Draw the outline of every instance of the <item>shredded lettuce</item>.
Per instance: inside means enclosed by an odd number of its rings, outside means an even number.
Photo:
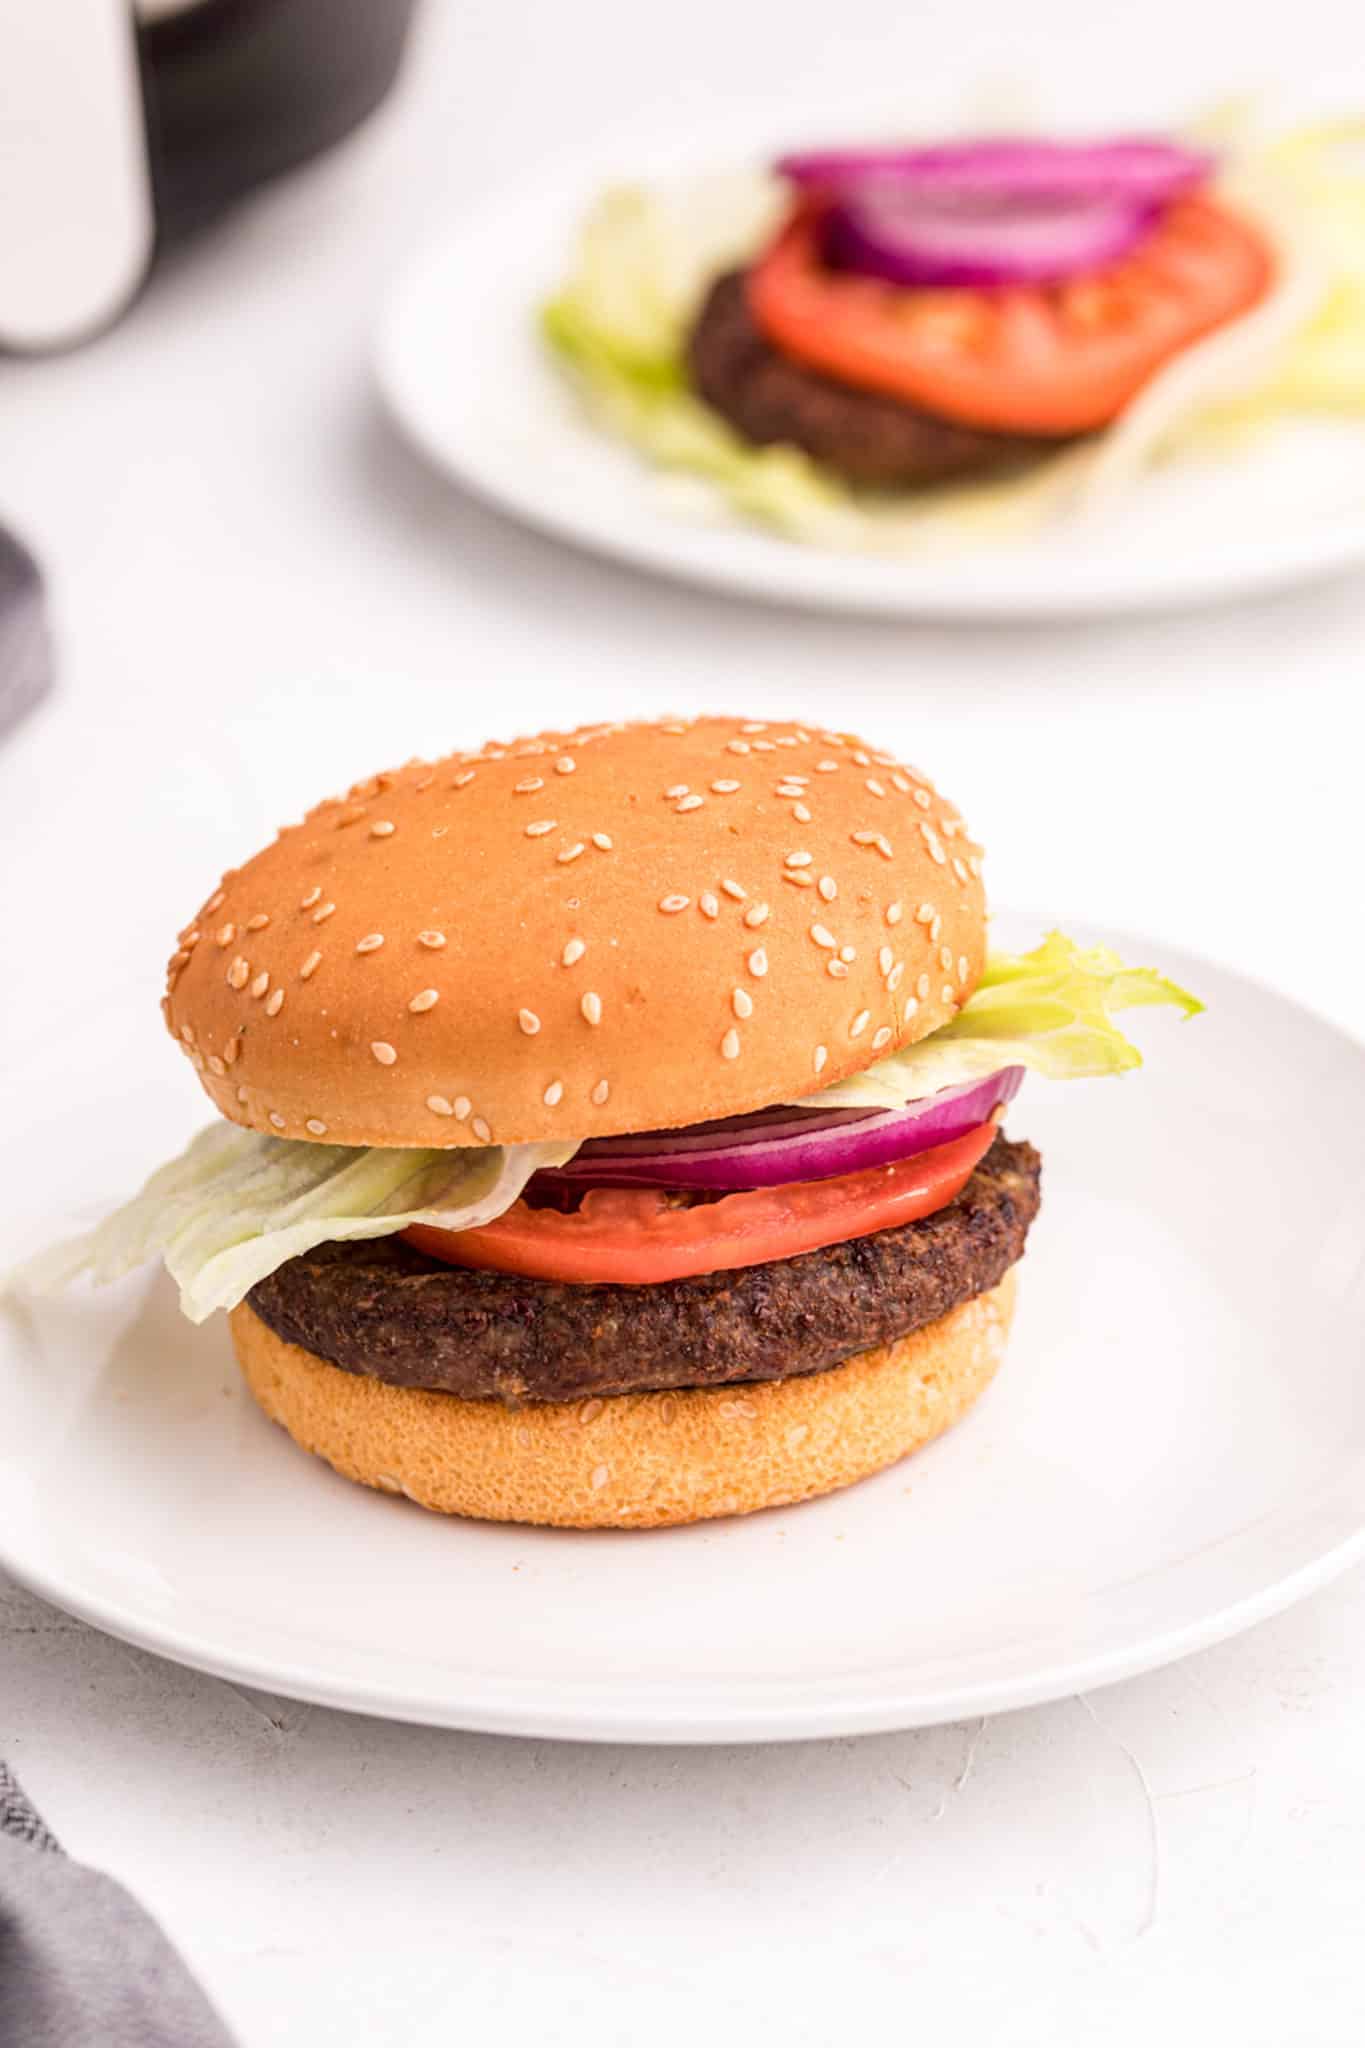
[[[1188,1017],[1203,1010],[1199,1000],[1151,968],[1130,969],[1107,947],[1082,948],[1055,930],[1036,949],[1021,955],[993,954],[972,997],[950,1022],[925,1039],[808,1099],[801,1106],[827,1108],[894,1107],[1010,1065],[1022,1065],[1056,1080],[1117,1074],[1141,1065],[1141,1053],[1111,1020],[1114,1011],[1149,1005],[1172,1005]]]
[[[425,1150],[366,1149],[324,1145],[269,1137],[220,1121],[200,1132],[181,1155],[154,1173],[140,1192],[87,1235],[39,1255],[13,1277],[38,1292],[55,1291],[84,1273],[100,1283],[112,1281],[160,1253],[180,1289],[180,1308],[194,1324],[240,1303],[250,1288],[289,1260],[324,1241],[372,1238],[422,1222],[453,1230],[472,1229],[495,1219],[511,1207],[538,1168],[564,1163],[577,1148],[575,1143]]]
[[[359,1149],[274,1138],[219,1121],[199,1133],[180,1156],[155,1172],[140,1192],[88,1234],[35,1257],[9,1280],[41,1293],[56,1291],[81,1275],[109,1283],[159,1254],[179,1287],[181,1309],[194,1324],[238,1304],[257,1281],[324,1241],[374,1238],[423,1222],[451,1230],[475,1229],[507,1212],[537,1170],[566,1162],[579,1142],[433,1150]],[[957,1015],[928,1038],[805,1100],[804,1107],[893,1107],[1012,1064],[1060,1079],[1120,1073],[1141,1063],[1140,1053],[1112,1022],[1112,1012],[1144,1005],[1174,1005],[1188,1017],[1203,1009],[1201,1002],[1152,969],[1129,969],[1108,948],[1082,948],[1056,931],[1028,954],[990,956],[978,988]]]
[[[685,338],[709,279],[759,247],[781,208],[781,187],[767,175],[698,181],[692,186],[611,189],[583,221],[571,274],[541,312],[542,334],[593,420],[665,471],[694,477],[717,504],[797,539],[850,550],[895,554],[1022,534],[1110,503],[1156,459],[1309,411],[1365,412],[1365,122],[1301,129],[1268,142],[1225,136],[1233,163],[1228,196],[1256,217],[1277,250],[1277,286],[1256,309],[1173,358],[1108,431],[999,475],[897,494],[855,490],[794,447],[753,448],[690,391],[684,363]]]

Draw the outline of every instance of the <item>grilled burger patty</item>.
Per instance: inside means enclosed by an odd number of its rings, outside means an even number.
[[[954,1202],[924,1220],[781,1261],[651,1286],[573,1285],[446,1265],[395,1237],[322,1246],[289,1262],[249,1292],[250,1307],[277,1335],[347,1370],[388,1382],[519,1404],[784,1378],[818,1371],[902,1337],[995,1286],[1020,1255],[1039,1204],[1040,1159],[1032,1146],[1000,1136]]]
[[[845,386],[786,357],[767,340],[750,315],[743,271],[722,275],[709,291],[688,340],[688,363],[696,390],[747,440],[755,445],[794,444],[854,485],[879,488],[925,485],[1053,452],[1061,443],[977,430],[915,409],[902,400]]]

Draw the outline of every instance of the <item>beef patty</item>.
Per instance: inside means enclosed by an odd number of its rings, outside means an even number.
[[[831,1367],[848,1357],[893,1342],[995,1286],[1020,1255],[1039,1204],[1040,1157],[1031,1146],[1001,1137],[993,1145],[955,1201],[926,1219],[786,1260],[651,1286],[573,1285],[446,1265],[395,1237],[325,1245],[289,1262],[249,1292],[250,1307],[277,1335],[351,1372],[389,1382],[516,1404],[791,1377]]]
[[[750,314],[743,271],[720,276],[706,297],[688,341],[687,358],[695,389],[744,438],[755,445],[793,444],[851,483],[876,489],[924,485],[1035,458],[1056,450],[1060,442],[977,430],[919,410],[904,401],[844,385],[785,356],[764,337]]]

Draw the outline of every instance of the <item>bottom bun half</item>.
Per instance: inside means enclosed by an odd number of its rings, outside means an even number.
[[[279,1337],[244,1302],[230,1316],[234,1345],[246,1382],[266,1414],[343,1476],[439,1512],[489,1520],[580,1528],[677,1525],[796,1502],[849,1485],[903,1458],[957,1422],[992,1379],[1003,1353],[1014,1305],[1014,1271],[997,1286],[890,1346],[854,1356],[832,1369],[780,1381],[522,1406],[401,1387],[343,1370]]]

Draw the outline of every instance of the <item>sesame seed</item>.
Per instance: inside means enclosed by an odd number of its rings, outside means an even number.
[[[959,956],[957,968],[959,980],[964,986],[969,977],[969,964],[966,956]]]
[[[591,836],[592,844],[598,849],[604,851],[612,851],[613,843],[611,836],[603,832],[594,832]]]
[[[417,942],[424,947],[431,949],[438,949],[446,945],[446,935],[439,930],[429,929],[417,933]]]
[[[785,866],[792,869],[802,868],[810,865],[812,861],[812,855],[807,851],[795,851],[787,854],[785,858]]]
[[[921,788],[913,790],[912,799],[921,810],[930,808],[932,800],[929,792],[925,789]]]
[[[316,1118],[310,1118],[306,1120],[305,1128],[312,1136],[321,1137],[326,1135],[328,1127],[323,1120]]]
[[[940,965],[946,970],[951,970],[953,963],[953,956],[951,948],[943,945],[940,949],[939,957]]]
[[[824,901],[829,902],[836,900],[838,893],[837,885],[833,877],[827,875],[820,878],[818,885],[819,894]]]
[[[802,888],[813,887],[816,879],[804,869],[787,869],[783,875],[783,880],[791,884]]]
[[[462,1122],[469,1116],[472,1105],[469,1098],[462,1096],[456,1096],[453,1107],[455,1119]]]
[[[566,755],[559,758],[555,764],[555,772],[561,775],[567,775],[575,772],[576,763],[571,756]]]
[[[814,1072],[818,1075],[822,1072],[827,1062],[828,1055],[827,1048],[823,1045],[817,1045],[814,1050],[813,1061]]]
[[[779,735],[776,739],[775,744],[779,746],[790,747],[795,747],[798,743],[795,735]]]
[[[885,788],[879,780],[870,777],[865,780],[865,786],[870,793],[879,798],[885,798],[886,794]]]
[[[831,950],[837,950],[838,942],[834,935],[823,924],[814,924],[810,929],[810,936],[818,946]]]
[[[336,911],[336,904],[332,901],[327,901],[319,906],[313,913],[312,920],[315,924],[319,924],[327,920]]]
[[[186,947],[191,948],[198,943],[201,935],[198,927],[190,926],[181,936],[181,943]]]
[[[675,914],[684,910],[688,907],[691,898],[681,894],[670,894],[659,900],[658,909],[665,914]]]
[[[853,843],[860,846],[868,846],[874,844],[878,836],[875,831],[863,829],[853,831],[850,835]]]
[[[753,743],[755,752],[770,752],[775,750],[774,742],[767,740],[758,740]]]
[[[676,800],[689,794],[690,785],[686,783],[680,783],[672,786],[664,791],[664,797],[669,800]]]
[[[384,934],[375,932],[365,935],[356,944],[355,951],[359,954],[367,954],[380,948],[384,943]]]
[[[239,1103],[245,1104],[248,1098],[248,1091],[245,1086],[238,1086],[236,1093],[236,1098]]]
[[[967,864],[970,872],[973,877],[979,878],[981,871],[981,862],[978,856],[969,856]]]
[[[935,914],[934,906],[927,902],[920,905],[915,914],[915,921],[922,925],[932,925]]]
[[[754,1005],[751,996],[741,987],[736,987],[732,992],[732,1005],[736,1016],[742,1020],[747,1020],[753,1015]]]
[[[716,919],[719,915],[720,906],[718,897],[711,891],[703,891],[699,897],[698,906],[703,915],[712,920]]]
[[[281,987],[277,987],[269,996],[265,1004],[265,1014],[271,1017],[277,1016],[283,1006],[286,991]]]
[[[529,824],[524,828],[525,836],[532,837],[540,837],[556,829],[556,821],[552,819],[535,821]]]
[[[235,935],[236,928],[234,924],[230,922],[224,924],[215,935],[215,942],[220,948],[229,945]]]
[[[888,975],[894,962],[894,955],[890,945],[883,945],[878,951],[878,964],[879,970],[883,976]]]
[[[721,1041],[720,1049],[723,1057],[728,1060],[738,1059],[741,1048],[741,1043],[738,1031],[731,1027],[724,1035]]]
[[[265,913],[256,913],[246,921],[245,930],[254,932],[265,928],[270,922],[269,915]]]
[[[209,1070],[217,1077],[222,1077],[226,1071],[222,1058],[216,1055],[210,1055],[208,1059]]]
[[[559,852],[556,857],[558,864],[568,864],[580,857],[585,849],[583,842],[578,842]]]
[[[890,1026],[881,1026],[874,1035],[872,1042],[873,1049],[879,1051],[889,1042],[893,1034]]]
[[[742,902],[747,900],[747,892],[735,879],[727,878],[722,880],[720,886],[723,892],[734,900]]]
[[[193,1044],[196,1035],[193,1027],[187,1023],[180,1026],[180,1038],[187,1044]]]
[[[600,1491],[608,1483],[610,1476],[610,1468],[603,1464],[594,1468],[590,1478],[590,1485],[593,1492]]]
[[[830,759],[823,759],[816,764],[816,773],[823,773],[837,772],[839,763]]]
[[[713,793],[723,795],[735,793],[742,787],[739,781],[731,779],[720,779],[712,782],[710,786]]]
[[[942,923],[941,916],[936,914],[929,928],[929,935],[932,942],[937,942],[941,932]]]
[[[691,812],[703,806],[705,800],[701,795],[692,794],[682,797],[675,807],[675,814],[681,814]]]
[[[481,1117],[473,1117],[471,1128],[475,1136],[484,1143],[491,1141],[491,1129],[485,1120]]]
[[[557,1080],[550,1083],[544,1091],[542,1099],[545,1105],[551,1107],[557,1106],[562,1099],[564,1092],[564,1086],[562,1081]]]
[[[770,914],[770,907],[766,902],[760,901],[752,905],[744,912],[742,921],[746,927],[753,929],[760,927],[766,922]]]
[[[515,784],[513,794],[529,794],[537,792],[544,787],[544,778],[536,776],[531,776],[522,779]]]
[[[929,976],[926,972],[919,975],[916,984],[916,994],[918,999],[923,1000],[927,998],[929,991]]]
[[[376,1041],[371,1043],[370,1049],[375,1060],[382,1065],[390,1066],[396,1062],[397,1054],[393,1046],[387,1042]]]
[[[748,971],[756,978],[763,978],[768,972],[768,957],[764,948],[760,946],[756,948],[748,955],[747,962]]]
[[[870,1012],[865,1009],[855,1015],[850,1026],[850,1036],[856,1038],[862,1035],[870,1021]]]
[[[410,1013],[419,1014],[432,1009],[439,1000],[439,993],[436,989],[428,987],[416,993],[409,1001],[407,1007]]]
[[[566,967],[572,966],[583,957],[587,950],[585,942],[581,938],[573,937],[566,942],[561,955],[561,962]]]
[[[220,889],[214,893],[204,907],[202,915],[206,917],[211,915],[221,906],[225,899],[224,892]]]
[[[448,1117],[453,1115],[453,1106],[449,1100],[440,1094],[431,1094],[425,1100],[425,1106],[433,1113],[440,1116]]]
[[[857,958],[856,949],[851,945],[844,945],[840,950],[839,957],[846,964],[852,964]]]
[[[726,743],[726,751],[738,755],[748,755],[751,750],[749,745],[745,740],[733,739]]]
[[[951,984],[944,983],[942,991],[943,1002],[951,1007],[956,1005],[956,996],[955,991]]]
[[[871,758],[865,751],[859,750],[855,750],[851,757],[855,764],[864,767],[871,765]]]
[[[903,914],[903,905],[898,901],[893,901],[887,905],[885,912],[885,920],[888,926],[895,926],[901,921]]]
[[[607,1101],[610,1091],[609,1084],[606,1079],[600,1079],[591,1092],[591,1100],[594,1105],[600,1106]]]
[[[222,1057],[229,1067],[235,1063],[240,1051],[240,1040],[234,1037],[225,1044]]]
[[[238,955],[231,964],[227,972],[226,979],[229,986],[236,990],[242,989],[246,984],[250,974],[249,963],[242,957]]]
[[[593,991],[588,991],[581,997],[580,1008],[584,1019],[591,1025],[598,1025],[601,1020],[603,1007],[600,995]]]
[[[894,849],[890,841],[885,836],[878,834],[873,842],[876,848],[883,858],[891,861],[894,857]]]
[[[300,902],[299,909],[304,910],[309,909],[321,899],[322,891],[321,886],[315,886]]]
[[[541,1020],[536,1013],[524,1007],[518,1011],[518,1022],[523,1033],[529,1036],[535,1036],[541,1029]]]
[[[944,815],[939,822],[940,830],[945,838],[951,838],[959,833],[963,828],[960,819]]]
[[[803,803],[798,803],[793,806],[792,815],[794,820],[803,824],[811,822],[812,814],[807,806]]]
[[[454,779],[452,788],[463,788],[475,779],[476,771],[472,768],[465,771]]]
[[[396,830],[395,824],[388,820],[376,820],[370,824],[370,835],[376,837],[384,837],[391,836]]]
[[[270,984],[270,976],[268,971],[262,970],[251,982],[251,994],[253,998],[258,999],[264,995]]]
[[[904,962],[897,962],[886,977],[886,985],[889,992],[894,993],[899,986],[904,974]]]
[[[911,785],[904,775],[897,771],[891,775],[892,784],[900,793],[909,793]]]
[[[965,884],[969,878],[967,867],[961,859],[955,856],[952,861],[953,869],[959,880]]]
[[[766,722],[758,721],[750,721],[741,725],[740,729],[742,733],[749,735],[767,732],[768,727]]]
[[[286,1121],[282,1115],[275,1111],[269,1113],[269,1120],[273,1127],[283,1130],[286,1126]]]
[[[848,978],[849,968],[844,962],[837,958],[831,958],[827,963],[827,971],[832,978]]]

